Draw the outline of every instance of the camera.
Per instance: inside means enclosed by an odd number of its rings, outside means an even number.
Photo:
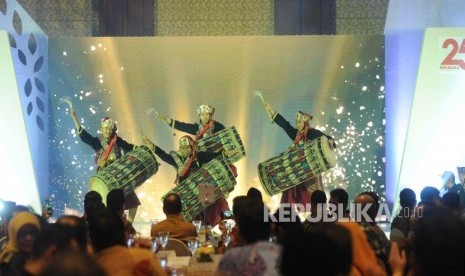
[[[233,213],[229,210],[224,210],[223,212],[222,210],[221,217],[222,220],[227,219],[232,219],[233,217]]]

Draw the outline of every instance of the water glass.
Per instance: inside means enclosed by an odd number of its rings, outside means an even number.
[[[272,234],[272,235],[269,236],[269,242],[272,243],[276,244],[277,242],[277,237],[276,236]]]
[[[228,247],[228,246],[232,239],[232,237],[230,233],[226,233],[228,234],[224,235],[223,239],[223,243],[224,243],[226,250]]]
[[[151,249],[153,253],[156,253],[157,251],[159,242],[157,237],[151,237]]]
[[[162,246],[162,247],[164,251],[167,244],[168,244],[169,238],[169,232],[164,231],[160,231],[159,233],[158,231],[158,240]]]
[[[192,256],[194,256],[194,254],[199,245],[199,239],[196,237],[189,237],[187,240],[187,245],[189,249],[191,252]]]
[[[202,221],[200,220],[196,220],[192,221],[193,225],[197,228],[196,229],[197,234],[198,234],[202,226]]]
[[[166,267],[168,262],[168,258],[166,253],[160,253],[159,252],[158,257],[160,260],[160,264],[163,270],[165,270]]]
[[[136,238],[135,234],[129,234],[127,241],[127,246],[130,248],[135,246]]]

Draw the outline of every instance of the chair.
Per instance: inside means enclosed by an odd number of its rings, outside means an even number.
[[[167,245],[166,244],[165,250],[174,250],[177,256],[190,256],[191,254],[189,249],[186,244],[182,241],[178,239],[176,239],[170,238]]]
[[[6,246],[6,245],[8,241],[8,237],[6,236],[5,236],[1,238],[0,241],[0,252],[2,252]]]

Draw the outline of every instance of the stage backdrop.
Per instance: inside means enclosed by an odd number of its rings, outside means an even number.
[[[95,172],[93,149],[79,141],[67,106],[58,100],[63,97],[70,97],[83,126],[93,135],[98,135],[100,120],[106,116],[114,118],[118,125],[118,135],[135,144],[141,144],[141,131],[166,151],[177,149],[177,140],[182,134],[173,137],[164,125],[152,115],[145,114],[152,108],[177,120],[192,122],[198,120],[196,109],[200,104],[207,103],[217,108],[213,118],[227,126],[235,126],[243,139],[247,156],[236,164],[239,173],[237,186],[227,199],[231,203],[234,196],[245,194],[250,186],[262,189],[257,176],[257,164],[286,150],[292,142],[281,128],[271,123],[261,103],[252,97],[252,90],[261,91],[267,101],[295,126],[295,112],[301,110],[314,116],[311,125],[334,137],[337,143],[338,166],[324,175],[326,191],[338,187],[347,188],[352,198],[355,193],[374,189],[384,197],[384,94],[384,38],[380,36],[371,37],[343,36],[281,36],[277,37],[174,37],[152,38],[50,38],[50,124],[51,128],[50,147],[51,193],[58,214],[66,208],[82,211],[83,196],[88,190],[88,180]],[[162,162],[157,174],[136,190],[143,203],[135,220],[141,224],[155,218],[163,218],[160,197],[174,187],[175,169]],[[280,195],[272,197],[265,196],[265,202],[273,207],[279,202]]]

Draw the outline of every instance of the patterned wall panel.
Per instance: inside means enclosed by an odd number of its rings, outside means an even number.
[[[233,1],[227,0],[158,0],[156,6],[157,21],[155,25],[157,29],[156,34],[162,36],[192,36],[205,35],[209,36],[246,35],[272,35],[274,31],[273,15],[274,13],[272,0],[237,0]]]
[[[18,88],[20,91],[20,97],[23,110],[23,114],[27,129],[29,144],[40,195],[43,199],[48,193],[48,134],[49,129],[48,118],[49,111],[48,76],[48,38],[37,24],[21,6],[14,0],[0,0],[0,29],[6,30],[9,34],[11,50]]]
[[[46,34],[51,37],[74,36],[92,36],[98,34],[98,0],[39,0],[17,0],[27,11],[30,15],[43,29]]]
[[[384,29],[385,19],[387,12],[389,0],[336,0],[336,34],[343,35],[383,35]]]

